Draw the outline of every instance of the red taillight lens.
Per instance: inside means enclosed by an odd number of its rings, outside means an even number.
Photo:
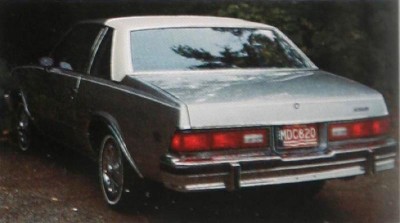
[[[366,120],[354,122],[341,123],[337,123],[329,125],[329,140],[332,141],[344,140],[351,139],[360,138],[373,137],[383,135],[388,133],[390,128],[390,123],[388,118],[380,118],[378,119]]]
[[[211,134],[212,136],[212,141],[211,148],[217,149],[221,149],[234,148],[240,147],[240,136],[239,132],[218,132]]]
[[[386,119],[376,120],[372,121],[372,130],[374,135],[381,135],[389,133],[390,129],[390,120],[388,118],[384,118]]]
[[[181,133],[177,133],[173,136],[171,146],[174,150],[179,151],[190,151],[207,150],[209,147],[210,142],[209,137],[207,133],[195,133],[189,134]]]
[[[229,149],[252,148],[260,148],[268,146],[268,138],[267,130],[263,129],[257,129],[255,130],[245,130],[215,131],[196,133],[176,133],[173,137],[171,142],[171,146],[172,150],[179,152],[188,152],[199,151],[214,150]]]
[[[353,138],[361,138],[370,136],[371,132],[371,126],[369,121],[365,121],[367,122],[352,123],[354,124],[350,125],[351,129],[350,132],[352,133],[351,136]]]

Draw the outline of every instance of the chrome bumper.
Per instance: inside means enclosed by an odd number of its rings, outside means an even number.
[[[323,153],[299,157],[288,157],[265,155],[257,155],[249,157],[234,157],[223,159],[191,160],[184,160],[171,156],[163,157],[161,165],[162,171],[162,180],[166,187],[181,192],[220,189],[234,190],[245,187],[291,183],[341,178],[374,173],[380,171],[391,169],[395,167],[397,155],[397,148],[395,140],[386,140],[384,144],[366,146],[359,148],[351,148],[331,149],[327,150]]]

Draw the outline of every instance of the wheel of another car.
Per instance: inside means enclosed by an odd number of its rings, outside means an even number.
[[[108,204],[112,207],[121,208],[119,207],[125,206],[127,199],[127,194],[125,193],[126,183],[126,177],[127,165],[125,165],[125,160],[119,145],[117,141],[114,136],[110,135],[106,135],[103,139],[101,144],[99,156],[99,175],[102,192],[105,199]]]
[[[18,146],[19,149],[24,152],[31,151],[33,146],[33,127],[30,119],[27,113],[22,105],[19,105],[17,111],[16,124],[15,128],[16,132],[16,139]]]

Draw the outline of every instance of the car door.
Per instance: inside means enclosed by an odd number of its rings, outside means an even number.
[[[88,66],[87,75],[82,76],[79,85],[79,92],[75,99],[76,101],[74,106],[76,106],[75,115],[75,137],[78,146],[84,150],[87,149],[87,151],[81,151],[84,152],[91,152],[90,147],[87,143],[89,142],[87,132],[92,112],[96,112],[100,110],[105,111],[103,102],[105,102],[104,98],[108,95],[112,95],[113,88],[110,88],[109,85],[115,85],[111,79],[111,54],[113,33],[113,29],[109,27],[103,27],[95,43],[90,61]],[[106,105],[105,107],[113,109]]]
[[[49,87],[46,97],[49,102],[45,112],[47,121],[45,129],[48,134],[67,144],[75,144],[75,139],[74,134],[76,127],[76,97],[78,93],[81,77],[88,74],[88,69],[93,60],[93,55],[96,50],[96,46],[102,33],[103,28],[99,25],[91,24],[81,24],[74,27],[56,47],[51,54],[54,61],[54,67],[47,69],[47,73],[43,75],[46,82]]]

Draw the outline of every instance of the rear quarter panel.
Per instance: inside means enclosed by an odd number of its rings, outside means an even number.
[[[87,135],[88,127],[92,116],[96,113],[108,114],[115,119],[117,127],[136,165],[143,176],[154,180],[158,180],[160,176],[159,170],[160,156],[164,154],[168,151],[170,140],[177,126],[179,113],[179,109],[173,103],[169,104],[149,94],[128,86],[96,78],[88,77],[82,77],[80,85],[77,100],[79,131],[78,135]]]

